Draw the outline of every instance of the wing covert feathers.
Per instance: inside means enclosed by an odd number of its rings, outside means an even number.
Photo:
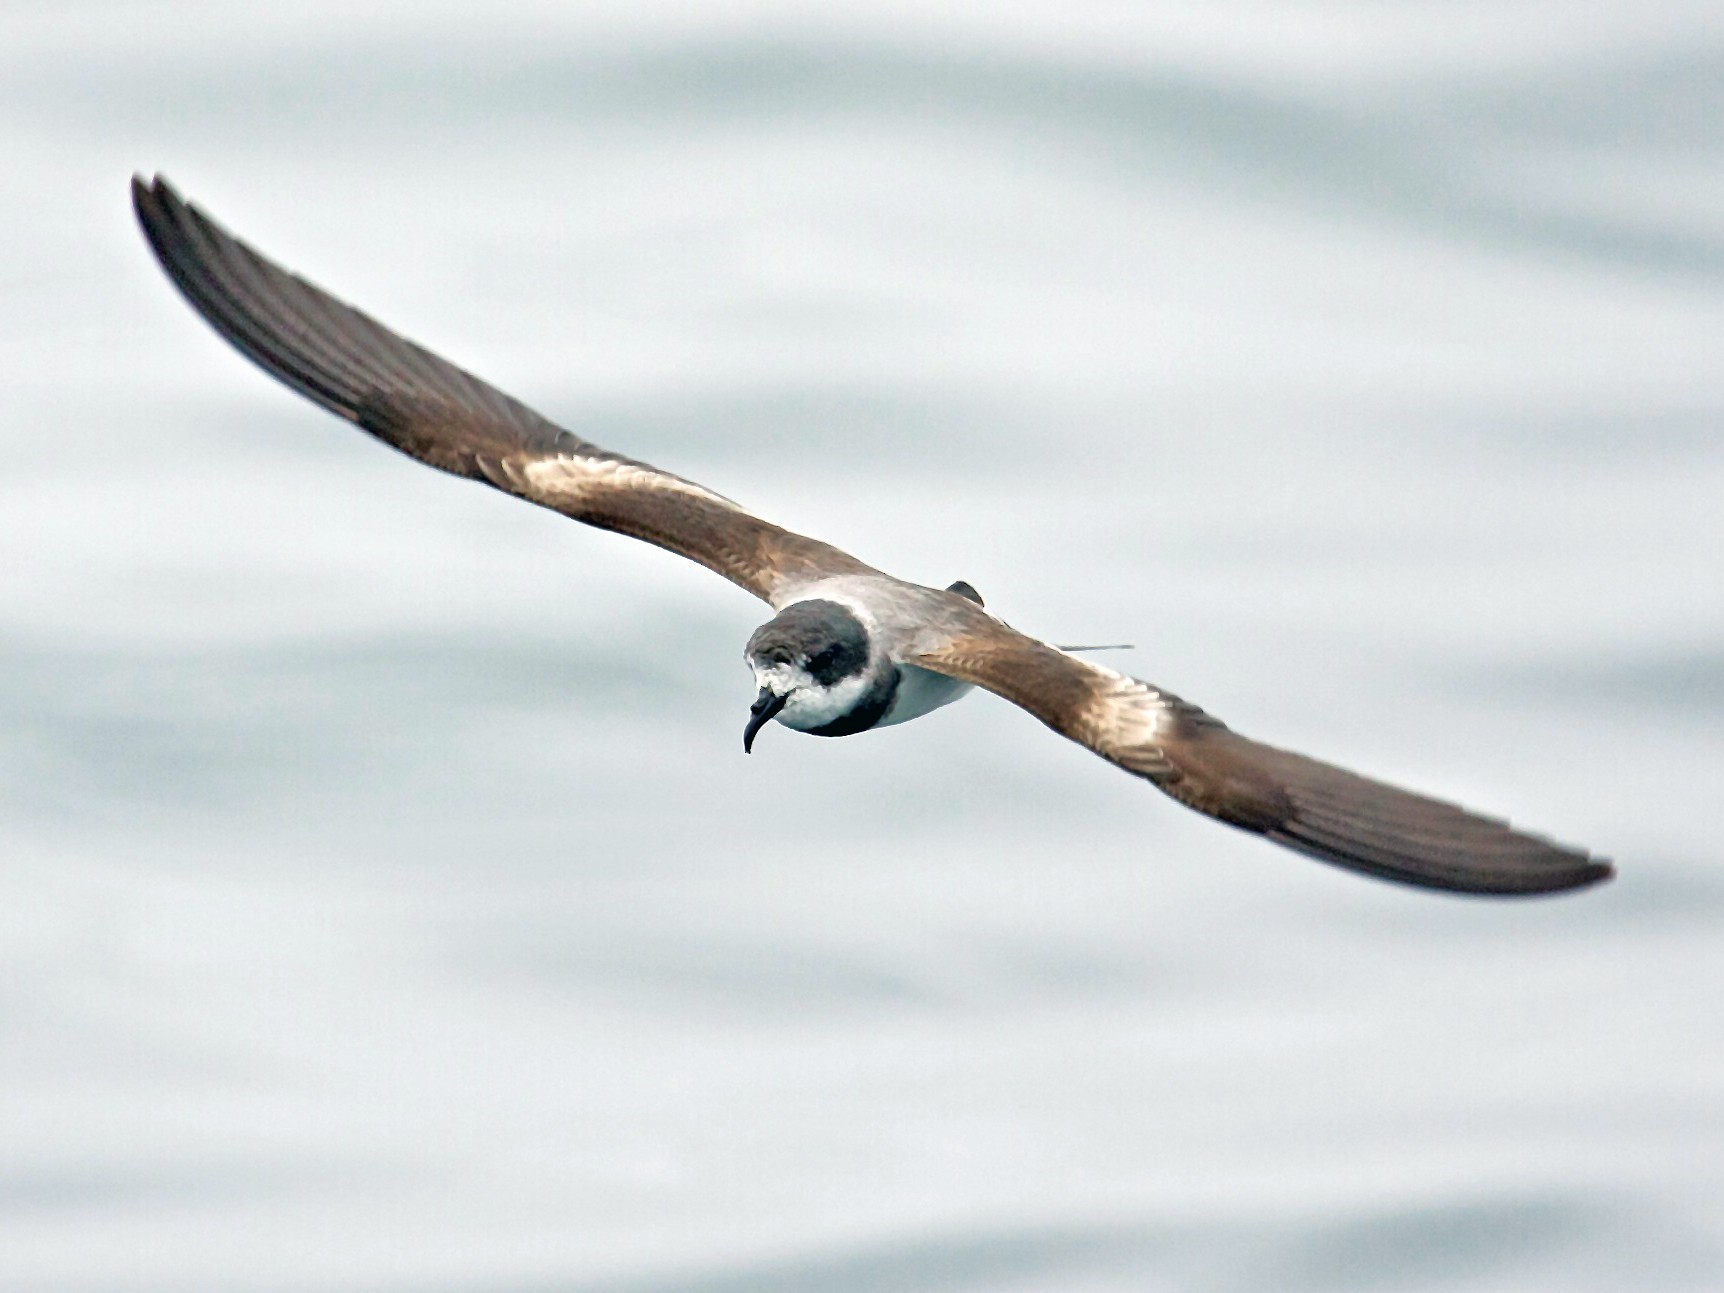
[[[443,471],[477,480],[589,524],[639,538],[696,561],[769,602],[780,585],[825,574],[871,573],[870,568],[834,547],[770,524],[697,484],[601,448],[558,426],[530,408],[267,259],[180,198],[166,180],[135,178],[131,189],[137,218],[162,267],[191,305],[234,347],[283,384],[404,453]]]
[[[1027,637],[978,613],[947,644],[915,658],[916,664],[986,688],[1025,708],[1050,727],[1198,811],[1317,859],[1385,879],[1428,888],[1493,895],[1535,894],[1578,887],[1610,878],[1608,862],[1445,802],[1403,790],[1316,760],[1245,738],[1201,710],[1165,692]]]

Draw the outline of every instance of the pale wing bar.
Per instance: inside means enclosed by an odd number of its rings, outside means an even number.
[[[996,622],[975,622],[944,646],[915,658],[917,665],[981,686],[1023,707],[1056,731],[1153,784],[1189,807],[1322,861],[1409,885],[1476,894],[1525,895],[1575,888],[1610,878],[1610,863],[1442,801],[1422,796],[1239,735],[1196,707],[1134,679],[1072,657]]]
[[[160,263],[188,301],[231,345],[285,385],[399,450],[443,471],[484,482],[589,524],[640,538],[702,564],[769,602],[784,581],[824,573],[864,573],[871,569],[840,550],[765,522],[701,486],[580,439],[511,397],[268,260],[181,199],[166,181],[139,178],[132,189],[136,215]]]

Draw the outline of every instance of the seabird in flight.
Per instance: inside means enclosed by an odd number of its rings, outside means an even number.
[[[1438,889],[1507,896],[1588,886],[1613,874],[1608,862],[1480,815],[1245,737],[1179,697],[1012,629],[988,611],[969,584],[931,588],[896,579],[825,543],[775,526],[701,485],[592,444],[265,258],[183,200],[165,180],[133,179],[135,213],[160,263],[191,305],[230,343],[277,380],[394,448],[444,471],[476,480],[591,525],[641,539],[698,562],[770,604],[775,615],[752,634],[744,652],[758,688],[744,731],[745,751],[768,721],[820,736],[847,735],[914,719],[978,686],[1020,706],[1049,727],[1197,811],[1317,859],[1389,880]]]

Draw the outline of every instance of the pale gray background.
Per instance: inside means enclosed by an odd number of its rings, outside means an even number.
[[[1724,1286],[1724,526],[1724,36],[1715,2],[703,5],[125,5],[50,2],[0,9],[0,653],[0,1287],[34,1293],[112,1290],[704,1293],[750,1290],[1714,1290]],[[686,474],[910,578],[973,581],[1012,623],[1061,640],[1135,640],[1127,666],[1255,733],[1501,812],[1619,858],[1616,885],[1566,900],[1496,905],[1404,891],[1335,872],[1201,821],[986,696],[909,727],[833,743],[770,730],[745,760],[743,641],[763,609],[699,568],[410,465],[270,383],[221,345],[169,290],[130,223],[126,177],[159,168],[258,245],[601,442]]]

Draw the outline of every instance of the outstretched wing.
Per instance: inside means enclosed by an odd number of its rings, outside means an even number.
[[[279,381],[395,448],[441,470],[488,484],[591,525],[639,538],[698,562],[770,603],[780,588],[827,574],[872,573],[870,568],[834,547],[769,524],[702,486],[594,445],[267,259],[181,199],[165,180],[133,178],[135,212],[159,261],[187,300],[229,343]]]
[[[916,665],[983,687],[1023,707],[1050,727],[1198,811],[1329,863],[1411,885],[1481,894],[1533,894],[1583,886],[1612,876],[1610,863],[1478,814],[1240,736],[1201,710],[1148,684],[1078,658],[1009,628],[978,611],[961,615],[965,625],[944,644],[911,658]]]

